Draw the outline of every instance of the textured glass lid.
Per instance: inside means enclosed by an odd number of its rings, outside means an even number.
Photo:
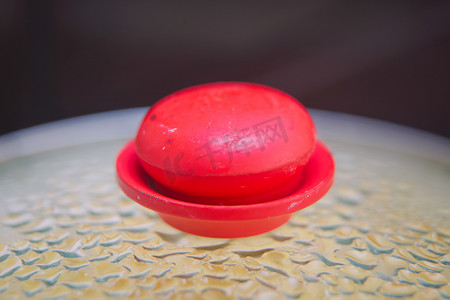
[[[333,150],[337,162],[336,184],[330,193],[316,204],[296,214],[288,224],[268,234],[250,238],[229,240],[202,238],[182,233],[164,224],[154,213],[135,204],[120,192],[114,179],[114,158],[126,139],[111,139],[32,154],[0,163],[0,203],[4,209],[0,210],[0,298],[66,298],[103,298],[107,296],[146,298],[234,298],[243,299],[316,298],[321,296],[380,297],[448,298],[450,271],[450,207],[449,198],[450,166],[441,159],[421,153],[408,153],[395,145],[369,145],[350,139],[351,133],[340,138],[333,133],[339,129],[325,129],[319,114],[315,119],[323,137]],[[407,142],[400,137],[398,143]]]

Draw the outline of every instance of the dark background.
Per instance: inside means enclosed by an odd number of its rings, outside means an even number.
[[[278,88],[296,96],[306,107],[349,113],[381,119],[425,130],[450,137],[450,1],[219,1],[28,1],[0,0],[0,14],[2,95],[0,121],[0,134],[50,121],[92,113],[132,107],[148,106],[173,91],[196,84],[225,80],[257,82]]]

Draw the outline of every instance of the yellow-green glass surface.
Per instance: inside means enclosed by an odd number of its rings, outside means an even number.
[[[450,166],[430,159],[382,149],[326,140],[333,152],[337,166],[335,183],[331,191],[319,202],[295,214],[287,224],[264,235],[239,239],[212,239],[185,234],[164,224],[153,211],[141,207],[122,194],[115,181],[115,158],[125,139],[88,144],[40,153],[0,163],[0,299],[63,299],[101,299],[106,297],[156,299],[269,299],[370,298],[374,299],[400,297],[419,299],[450,298]]]

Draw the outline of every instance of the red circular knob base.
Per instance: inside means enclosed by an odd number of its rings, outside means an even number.
[[[233,205],[215,205],[203,204],[181,201],[161,194],[155,187],[155,181],[144,170],[136,153],[134,141],[130,141],[119,153],[116,164],[118,184],[126,195],[141,205],[157,212],[163,220],[174,227],[185,232],[202,236],[221,238],[233,238],[251,236],[269,231],[287,222],[292,214],[314,203],[326,194],[332,185],[334,177],[334,163],[331,153],[323,143],[318,140],[310,159],[303,169],[303,178],[293,193],[285,197],[265,202],[255,204]]]

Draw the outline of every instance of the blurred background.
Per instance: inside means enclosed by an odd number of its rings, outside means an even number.
[[[149,106],[171,92],[192,85],[217,81],[249,81],[276,87],[298,98],[306,107],[355,114],[397,123],[450,137],[450,1],[277,1],[98,1],[28,1],[0,0],[1,70],[3,80],[0,113],[0,134],[51,121],[93,113],[135,107]]]

